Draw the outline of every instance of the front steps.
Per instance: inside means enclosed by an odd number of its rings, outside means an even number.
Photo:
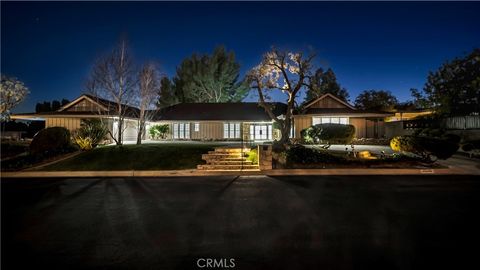
[[[221,148],[215,148],[215,150],[202,155],[202,159],[206,161],[207,164],[197,165],[197,170],[224,170],[228,171],[235,170],[259,170],[258,164],[252,164],[252,162],[247,160],[246,154],[251,150],[247,148],[246,149],[238,148],[227,148],[223,147]]]

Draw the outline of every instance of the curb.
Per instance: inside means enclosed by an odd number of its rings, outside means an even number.
[[[314,175],[322,176],[349,175],[480,175],[480,171],[476,170],[466,170],[458,168],[443,168],[441,169],[286,169],[268,170],[262,171],[258,170],[240,171],[209,171],[187,170],[151,171],[136,171],[132,170],[126,171],[51,171],[47,172],[31,171],[9,172],[2,172],[1,177],[4,178],[55,178],[60,177],[65,178],[100,177],[183,177],[228,176],[237,175],[246,176],[257,176],[261,175],[268,176],[279,176]]]

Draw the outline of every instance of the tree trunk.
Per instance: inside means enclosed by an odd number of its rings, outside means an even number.
[[[123,120],[119,120],[118,125],[117,141],[117,145],[122,145],[122,142]]]
[[[139,123],[137,135],[137,140],[136,144],[139,145],[141,145],[143,131],[144,129],[144,123]]]

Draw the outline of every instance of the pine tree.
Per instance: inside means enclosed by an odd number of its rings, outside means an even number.
[[[307,102],[314,99],[319,97],[327,93],[330,93],[343,100],[348,101],[349,97],[348,91],[344,88],[342,88],[338,82],[335,74],[331,68],[324,72],[323,68],[318,68],[315,73],[310,80],[310,83],[306,95],[306,100]]]

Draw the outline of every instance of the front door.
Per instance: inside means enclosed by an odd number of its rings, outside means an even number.
[[[251,124],[250,127],[250,139],[253,140],[272,140],[272,124]]]

